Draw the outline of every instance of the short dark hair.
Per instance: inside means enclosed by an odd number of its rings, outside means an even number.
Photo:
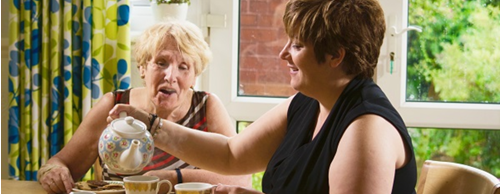
[[[384,14],[382,9],[377,0],[290,0],[287,4],[283,20],[287,35],[300,41],[312,43],[315,52],[316,58],[319,63],[325,62],[325,54],[337,56],[340,48],[345,49],[345,55],[342,64],[343,69],[347,75],[354,75],[369,78],[373,76],[378,59],[386,28]]]

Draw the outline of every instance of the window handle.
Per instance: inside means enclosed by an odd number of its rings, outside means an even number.
[[[396,16],[392,16],[388,18],[389,20],[389,26],[390,26],[388,30],[389,37],[388,42],[388,51],[386,57],[388,57],[384,60],[387,60],[385,67],[385,72],[389,73],[389,75],[391,75],[395,73],[398,73],[400,68],[399,67],[396,62],[396,60],[400,57],[397,50],[399,42],[399,36],[407,32],[408,31],[414,30],[415,31],[422,32],[422,27],[414,25],[407,26],[407,27],[400,30],[396,27],[397,23],[397,18]]]
[[[407,27],[402,29],[402,30],[398,32],[396,26],[393,26],[391,27],[392,31],[391,36],[395,37],[396,36],[400,35],[408,31],[413,30],[420,32],[422,32],[422,27],[414,25],[411,25]]]

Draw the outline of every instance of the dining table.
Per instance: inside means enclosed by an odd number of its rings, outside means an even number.
[[[47,194],[47,193],[37,181],[33,181],[17,180],[2,179],[1,182],[1,194]],[[125,193],[123,192],[117,192],[120,193]]]
[[[14,180],[7,179],[1,179],[1,194],[45,194],[47,193],[37,181]],[[170,194],[175,194],[175,192],[171,192]],[[118,192],[120,193],[124,192],[122,191],[123,192]]]
[[[37,181],[26,181],[16,180],[2,179],[1,182],[1,193],[4,194],[46,194],[45,190],[42,187]]]

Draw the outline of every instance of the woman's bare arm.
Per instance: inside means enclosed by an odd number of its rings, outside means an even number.
[[[345,132],[340,141],[337,153],[333,161],[331,162],[329,174],[330,193],[390,193],[392,189],[396,169],[403,166],[406,162],[406,155],[403,140],[396,128],[386,120],[379,116],[370,114],[361,116],[351,123]]]
[[[97,147],[99,138],[102,132],[107,127],[106,117],[107,119],[107,114],[114,104],[114,98],[112,93],[106,93],[87,114],[69,142],[63,149],[47,161],[48,166],[56,166],[56,168],[51,168],[47,173],[43,172],[43,176],[39,180],[46,191],[55,193],[71,191],[74,181],[80,179],[90,168],[94,163],[98,156],[98,152]],[[56,182],[57,188],[51,186],[52,182]]]
[[[234,175],[248,174],[263,171],[272,156],[283,139],[286,131],[286,116],[291,97],[266,113],[250,125],[241,133],[232,137],[227,137],[223,135],[214,133],[208,133],[190,129],[172,122],[163,120],[163,127],[155,133],[155,146],[166,151],[195,166],[221,174]],[[124,111],[136,118],[145,120],[148,114],[144,112],[127,105],[116,105],[110,112],[108,121],[118,117],[119,112]]]

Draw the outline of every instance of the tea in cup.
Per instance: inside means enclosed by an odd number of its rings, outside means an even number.
[[[177,184],[174,186],[176,194],[211,194],[212,192],[212,188],[216,186],[211,184],[206,183],[196,182],[191,182],[189,183],[183,183]]]
[[[155,176],[128,176],[130,177],[125,177],[123,180],[126,193],[127,194],[157,194],[160,188],[160,184],[167,183],[169,186],[169,191],[166,193],[170,193],[172,190],[172,184],[167,180],[161,180],[157,177]]]

